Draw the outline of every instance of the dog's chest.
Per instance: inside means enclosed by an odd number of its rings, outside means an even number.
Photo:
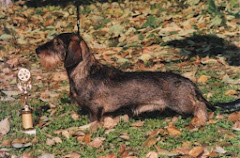
[[[79,105],[88,105],[92,99],[94,95],[95,89],[96,89],[94,85],[90,83],[85,81],[86,80],[79,80],[76,82],[70,80],[70,87],[73,87],[69,89],[71,90],[71,92],[73,95],[75,99]]]

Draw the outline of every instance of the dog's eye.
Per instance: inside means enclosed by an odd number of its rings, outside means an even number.
[[[60,46],[61,44],[61,43],[57,38],[54,42],[56,46]]]

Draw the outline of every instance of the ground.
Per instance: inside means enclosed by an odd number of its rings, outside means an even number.
[[[57,68],[49,71],[41,66],[35,52],[36,47],[53,38],[56,34],[64,32],[77,32],[77,21],[76,8],[73,4],[56,5],[59,3],[43,3],[18,1],[7,9],[2,8],[0,12],[1,25],[0,34],[0,129],[0,157],[11,155],[27,157],[102,157],[106,158],[125,157],[208,157],[240,157],[240,112],[226,112],[219,110],[213,112],[209,110],[210,119],[205,126],[197,128],[191,125],[192,116],[181,116],[168,112],[145,114],[130,119],[125,115],[115,119],[106,118],[104,125],[98,129],[83,129],[89,122],[87,115],[70,100],[67,76],[61,63]],[[113,66],[124,71],[171,71],[189,78],[198,85],[205,98],[213,104],[235,100],[240,97],[240,42],[239,37],[240,33],[239,5],[236,0],[225,1],[215,0],[206,1],[202,0],[186,1],[169,0],[153,1],[144,1],[97,2],[81,5],[80,12],[81,35],[92,49],[96,57],[101,63]],[[30,69],[32,76],[32,86],[29,103],[33,108],[33,114],[34,124],[37,132],[35,136],[23,134],[21,130],[21,116],[19,111],[23,105],[23,98],[16,85],[16,75],[21,66]]]

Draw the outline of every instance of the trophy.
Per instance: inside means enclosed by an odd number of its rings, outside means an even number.
[[[22,93],[24,97],[24,106],[21,110],[22,120],[22,126],[24,133],[29,134],[36,134],[36,130],[33,127],[32,110],[28,104],[29,94],[30,91],[32,87],[31,82],[31,74],[29,70],[25,68],[21,68],[18,73],[17,76],[17,86]]]

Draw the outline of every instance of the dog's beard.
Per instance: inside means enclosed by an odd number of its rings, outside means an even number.
[[[41,64],[47,69],[51,69],[58,64],[61,60],[61,58],[57,55],[53,54],[55,55],[53,55],[39,54]]]

